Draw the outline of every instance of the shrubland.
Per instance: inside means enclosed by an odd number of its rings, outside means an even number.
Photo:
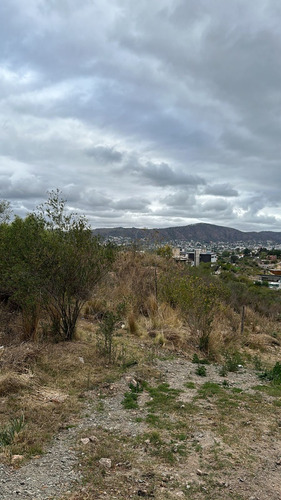
[[[239,363],[266,364],[267,374],[273,369],[269,362],[276,361],[275,346],[280,346],[281,332],[281,306],[279,292],[255,285],[251,279],[239,272],[233,273],[226,269],[217,277],[209,265],[190,268],[183,264],[174,262],[167,246],[161,251],[149,252],[137,247],[119,249],[94,237],[86,220],[76,214],[69,214],[59,192],[51,192],[48,201],[25,218],[16,217],[10,221],[4,215],[9,208],[8,204],[2,206],[0,229],[0,346],[0,386],[2,434],[19,426],[7,448],[10,454],[22,453],[29,457],[42,452],[42,446],[59,427],[75,421],[87,391],[112,381],[131,366],[149,372],[149,361],[154,356],[171,356],[177,352],[191,360],[195,353],[199,361],[197,369],[201,377],[205,370],[201,359],[221,364],[225,372],[233,370]],[[243,329],[241,323],[242,307],[245,315]],[[134,402],[138,396],[135,390],[131,398]]]

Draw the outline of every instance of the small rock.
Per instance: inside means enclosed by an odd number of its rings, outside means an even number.
[[[90,443],[91,442],[97,442],[98,440],[98,438],[96,436],[92,435],[93,436],[89,436]]]
[[[99,464],[106,468],[111,468],[112,464],[112,463],[111,459],[106,458],[102,458],[99,460]]]
[[[209,474],[206,472],[204,472],[199,469],[198,468],[196,472],[198,476],[206,476]]]
[[[24,458],[24,456],[22,455],[13,455],[11,459],[11,463],[13,464],[23,460]]]
[[[84,445],[88,444],[90,441],[91,440],[87,437],[88,438],[81,438],[81,443]]]
[[[126,379],[126,380],[128,383],[128,385],[132,385],[135,389],[138,385],[138,383],[135,378],[131,376],[127,376]]]
[[[83,357],[80,357],[78,358],[81,363],[84,364],[85,362]]]

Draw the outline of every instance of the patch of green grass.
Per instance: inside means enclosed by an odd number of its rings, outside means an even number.
[[[221,394],[223,390],[219,384],[211,382],[205,382],[198,391],[198,397],[201,398],[211,397],[215,395]]]
[[[185,387],[189,389],[195,389],[196,387],[194,382],[187,382],[184,384],[184,388]]]
[[[129,391],[124,394],[124,398],[122,402],[122,406],[123,405],[125,409],[137,409],[138,407],[138,397],[139,393],[143,391],[143,385],[137,383],[137,385],[129,384],[130,391]]]
[[[174,438],[175,436],[175,440],[176,439],[180,441],[185,441],[187,438],[188,437],[186,433],[177,433],[179,434],[175,434]]]
[[[156,445],[161,445],[162,443],[161,437],[159,433],[155,431],[148,434],[146,436],[146,440],[149,440],[151,444]]]
[[[232,388],[232,393],[237,393],[238,394],[243,392],[244,391],[240,388]]]
[[[275,400],[273,403],[274,406],[277,407],[281,407],[281,399],[277,399],[279,400]]]
[[[170,388],[168,383],[163,383],[155,387],[148,387],[148,391],[152,399],[147,404],[151,412],[155,412],[161,410],[166,412],[174,410],[177,406],[176,401],[177,396],[183,391],[176,389]]]
[[[138,403],[137,398],[138,400],[138,394],[134,392],[126,392],[124,395],[124,400],[123,398],[122,405],[123,405],[125,409],[137,409],[138,407]]]
[[[257,391],[264,392],[270,396],[275,397],[281,397],[281,386],[277,385],[259,385],[252,387],[252,389]]]

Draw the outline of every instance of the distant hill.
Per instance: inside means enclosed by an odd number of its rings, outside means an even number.
[[[266,231],[256,232],[244,232],[232,228],[203,223],[184,226],[154,229],[128,228],[119,227],[115,228],[103,228],[93,230],[94,235],[99,235],[105,238],[112,237],[129,238],[132,240],[147,239],[153,241],[172,241],[176,240],[185,241],[192,241],[203,243],[214,243],[223,242],[234,243],[238,242],[249,243],[262,243],[266,244],[269,241],[276,244],[281,244],[281,232]]]

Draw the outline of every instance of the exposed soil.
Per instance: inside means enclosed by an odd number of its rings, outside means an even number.
[[[230,373],[224,378],[219,375],[219,366],[206,365],[207,376],[200,376],[195,373],[197,366],[183,357],[172,359],[156,359],[143,370],[132,370],[117,382],[106,384],[85,394],[85,415],[75,422],[75,426],[62,430],[44,455],[33,459],[22,467],[0,466],[0,499],[87,499],[94,498],[122,499],[142,497],[160,499],[190,498],[194,500],[206,499],[281,500],[281,494],[281,393],[253,389],[262,383],[253,370],[241,368],[235,373]],[[122,403],[125,393],[130,391],[129,383],[145,379],[149,384],[138,395],[138,408],[126,409]],[[149,389],[164,383],[170,384],[164,387],[170,399],[158,401]],[[169,393],[169,389],[175,389],[182,392]],[[112,463],[101,461],[101,458],[110,459]],[[206,386],[206,381],[217,385]]]

